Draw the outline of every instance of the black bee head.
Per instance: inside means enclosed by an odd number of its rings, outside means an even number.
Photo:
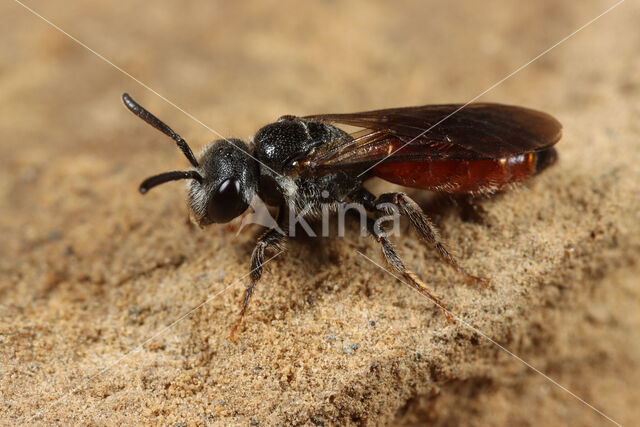
[[[183,139],[168,126],[134,101],[126,92],[123,97],[124,105],[132,112],[146,122],[175,140],[177,144],[193,167],[191,170],[165,172],[148,178],[141,183],[139,190],[143,195],[156,186],[171,181],[183,179],[191,179],[188,185],[189,205],[192,211],[192,218],[201,226],[213,223],[226,223],[243,213],[250,204],[257,185],[257,165],[247,144],[239,139],[218,140],[211,143],[203,151],[199,160],[195,158],[187,142]]]
[[[226,223],[240,215],[247,209],[255,193],[258,173],[256,163],[250,155],[249,148],[246,143],[238,139],[214,141],[205,148],[199,160],[199,166],[195,169],[202,179],[194,179],[188,184],[189,202],[195,221],[202,226],[214,223]]]

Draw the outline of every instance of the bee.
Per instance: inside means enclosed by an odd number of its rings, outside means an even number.
[[[374,176],[407,187],[449,194],[485,195],[494,193],[537,174],[555,162],[557,155],[554,145],[561,137],[561,124],[549,114],[522,107],[491,103],[451,104],[396,108],[345,114],[321,114],[302,117],[287,115],[259,129],[250,143],[235,138],[212,141],[197,159],[185,140],[125,93],[122,98],[126,107],[133,113],[174,140],[192,166],[190,170],[165,172],[145,179],[138,188],[143,194],[156,186],[169,181],[186,179],[192,219],[201,226],[228,222],[244,213],[256,195],[269,205],[278,208],[277,225],[260,236],[251,257],[250,282],[244,294],[239,317],[231,333],[233,339],[261,276],[266,250],[283,247],[287,236],[281,231],[287,228],[289,206],[293,206],[301,216],[316,212],[326,206],[335,207],[347,203],[359,205],[373,216],[388,213],[390,205],[407,218],[420,237],[433,246],[441,259],[471,281],[486,286],[488,279],[472,275],[451,254],[440,241],[432,223],[415,201],[401,191],[376,196],[363,187],[363,183]],[[383,256],[393,269],[407,279],[409,284],[436,304],[449,319],[448,310],[419,277],[407,268],[385,234],[371,217],[367,217],[367,231],[381,245]],[[347,125],[361,129],[351,135],[336,125]]]

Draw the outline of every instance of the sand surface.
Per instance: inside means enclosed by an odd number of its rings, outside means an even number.
[[[447,323],[432,304],[357,253],[384,264],[375,242],[359,235],[355,224],[345,238],[293,239],[287,251],[269,263],[235,344],[227,339],[239,307],[258,226],[236,235],[237,223],[200,229],[188,223],[182,183],[170,183],[142,198],[137,191],[138,182],[152,174],[188,165],[170,141],[125,111],[119,97],[125,90],[177,130],[198,150],[217,136],[12,1],[0,4],[0,130],[0,418],[4,424],[161,424],[320,425],[348,424],[521,425],[606,425],[609,421],[496,345],[501,345],[619,423],[633,425],[640,415],[637,386],[640,381],[640,139],[640,7],[629,0],[479,99],[521,105],[550,112],[565,125],[557,164],[528,184],[480,203],[481,216],[469,219],[458,204],[414,191],[410,192],[435,221],[450,247],[470,270],[493,278],[485,291],[467,285],[404,225],[396,244],[406,263],[433,287],[460,320]],[[28,5],[221,134],[245,138],[280,115],[351,111],[431,103],[465,103],[613,5],[612,1],[323,2],[265,1],[243,2],[118,2],[65,3],[36,0]]]

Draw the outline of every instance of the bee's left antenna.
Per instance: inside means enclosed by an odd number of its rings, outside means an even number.
[[[194,167],[198,167],[199,165],[195,156],[186,141],[175,132],[171,128],[140,105],[135,101],[126,93],[121,96],[125,105],[129,110],[147,123],[165,134],[175,140],[180,149]]]
[[[202,183],[203,178],[197,171],[191,170],[189,171],[175,171],[165,172],[148,178],[143,181],[140,185],[139,189],[140,193],[145,194],[152,188],[158,185],[171,181],[179,180],[184,179],[193,179],[201,183]]]

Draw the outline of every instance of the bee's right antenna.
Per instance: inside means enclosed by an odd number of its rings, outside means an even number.
[[[199,165],[196,158],[186,141],[176,133],[167,125],[156,117],[135,101],[126,93],[121,96],[126,107],[133,113],[152,126],[165,134],[175,140],[180,149],[194,167],[198,167]]]

